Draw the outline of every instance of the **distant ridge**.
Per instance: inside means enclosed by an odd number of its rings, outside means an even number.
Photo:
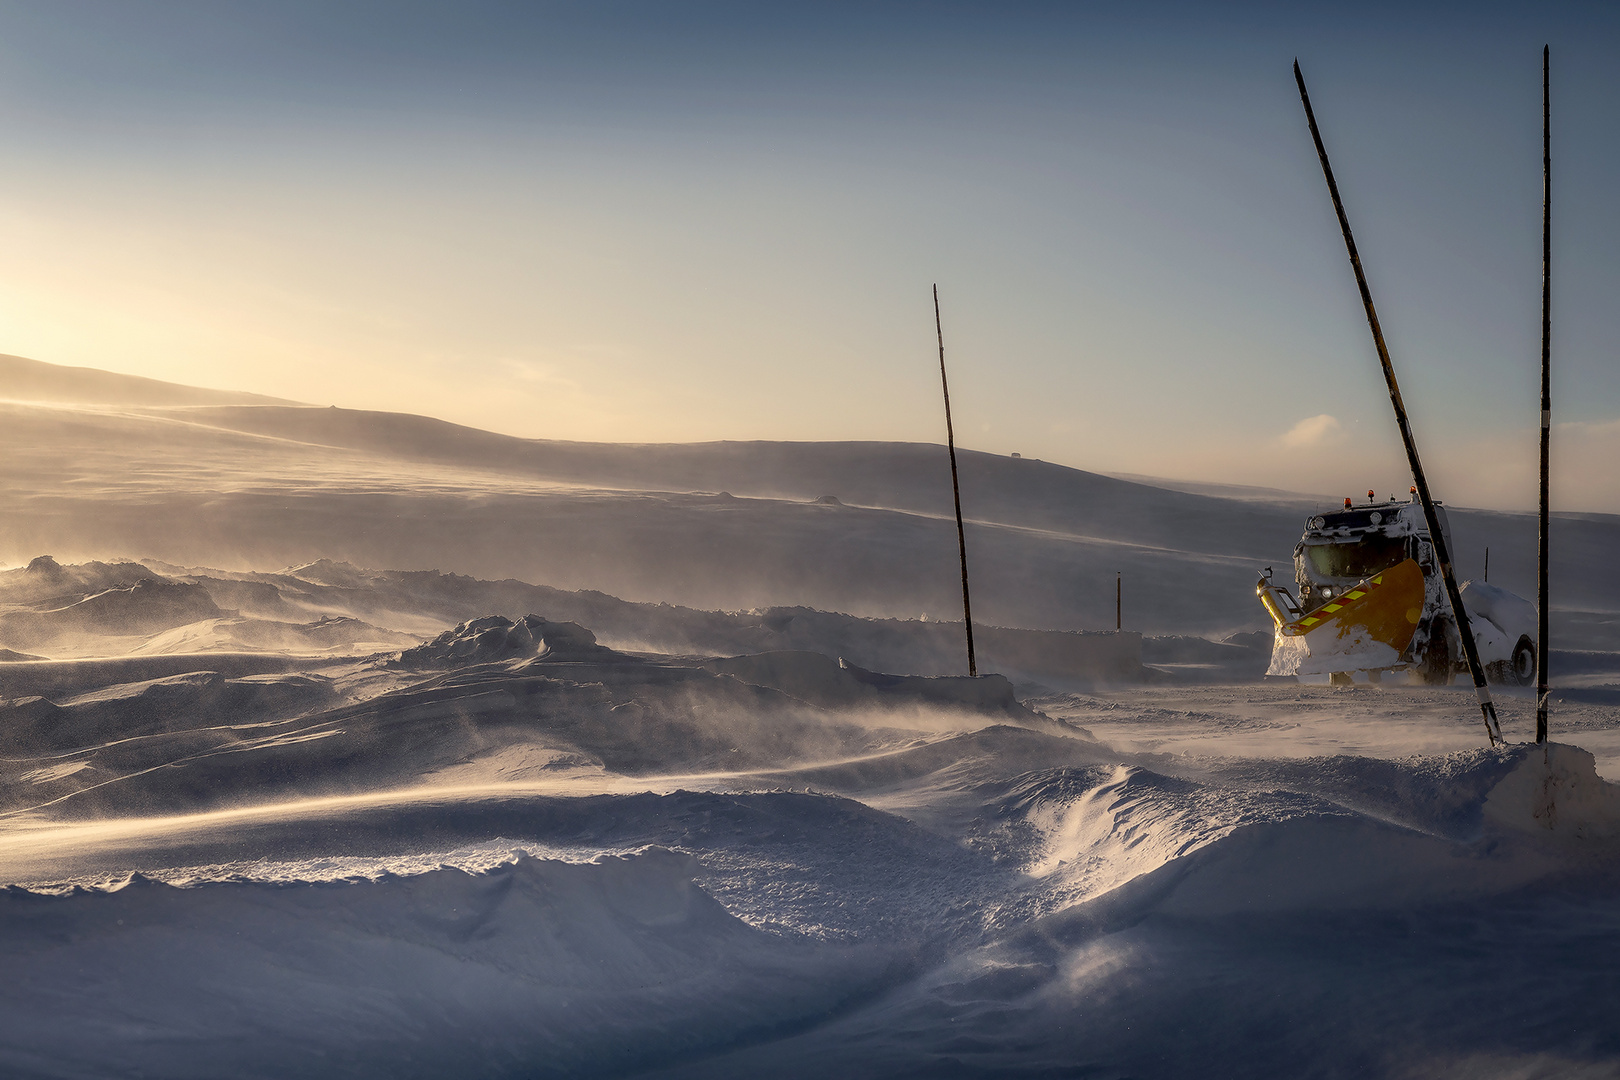
[[[257,394],[196,388],[142,377],[113,373],[91,368],[61,366],[12,355],[0,354],[0,400],[86,404],[135,405],[292,405],[298,402]]]
[[[0,517],[0,560],[26,562],[45,550],[80,562],[134,551],[175,564],[280,567],[320,560],[536,582],[716,612],[800,606],[870,618],[912,619],[951,611],[960,597],[948,459],[938,444],[867,441],[616,444],[517,438],[411,414],[271,404],[201,404],[224,395],[107,375],[98,396],[129,401],[131,386],[170,402],[101,408],[20,401],[0,405],[0,502],[27,510]],[[1271,627],[1253,592],[1259,569],[1270,565],[1286,578],[1310,503],[1234,486],[1226,496],[1179,491],[1032,459],[962,449],[958,456],[970,548],[983,569],[985,620],[1006,627],[1052,630],[1113,628],[1121,592],[1125,629],[1157,634],[1224,635]],[[1578,514],[1558,518],[1568,537],[1558,579],[1580,585],[1552,599],[1557,617],[1582,619],[1581,640],[1620,633],[1613,606],[1620,584],[1612,553],[1620,536],[1620,515]],[[1450,516],[1464,575],[1479,574],[1489,547],[1492,583],[1524,593],[1534,571],[1535,517],[1453,508]],[[83,401],[100,375],[0,357],[0,398],[7,370],[66,378]]]
[[[1272,502],[1337,504],[1337,497],[1261,486],[1171,478],[1124,472],[1111,472],[1102,474],[1117,479],[1173,491],[1223,498]]]

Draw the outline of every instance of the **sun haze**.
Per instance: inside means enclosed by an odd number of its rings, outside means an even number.
[[[1620,484],[1599,465],[1620,449],[1611,186],[1615,18],[1594,8],[1531,15],[1497,7],[1459,27],[1447,10],[1366,9],[1349,18],[1253,7],[1136,7],[1128,20],[1098,8],[1022,5],[915,12],[894,7],[590,6],[359,4],[0,6],[0,128],[9,156],[0,196],[0,353],[322,404],[422,413],[522,436],[609,441],[940,439],[929,287],[938,281],[963,445],[1091,469],[1333,492],[1405,484],[1404,461],[1288,67],[1303,62],[1437,490],[1449,501],[1521,509],[1533,504],[1539,281],[1539,50],[1545,39],[1557,50],[1556,389],[1555,501],[1563,509],[1620,510]]]

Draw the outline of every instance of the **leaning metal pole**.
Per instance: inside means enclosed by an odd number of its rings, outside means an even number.
[[[937,287],[935,283],[933,290],[941,375],[947,426],[947,435],[952,477],[956,525],[958,535],[969,675],[976,677],[977,673],[973,634],[965,541],[954,440],[944,354]]]
[[[1300,68],[1296,59],[1294,71],[1308,123],[1347,248],[1412,472],[1461,642],[1473,679],[1490,743],[1494,745],[1501,741],[1500,727],[1471,628],[1455,577],[1446,541],[1421,463],[1397,381],[1346,214],[1314,115]]]
[[[1543,92],[1543,260],[1541,356],[1540,488],[1538,543],[1538,637],[1536,743],[1545,744],[1548,738],[1549,585],[1548,574],[1550,411],[1550,76],[1550,49],[1544,45]]]

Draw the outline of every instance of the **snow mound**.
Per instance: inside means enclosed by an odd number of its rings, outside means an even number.
[[[1013,814],[1035,829],[1040,839],[1026,872],[1037,878],[1068,875],[1073,895],[1101,895],[1229,834],[1252,813],[1239,796],[1220,799],[1217,792],[1194,783],[1158,775],[1138,766],[1120,765],[1030,775],[1017,784],[1002,806],[1002,814]]]
[[[1548,834],[1578,840],[1620,840],[1620,787],[1607,782],[1597,775],[1594,755],[1575,746],[1551,743],[1541,747],[1524,747],[1520,764],[1491,791],[1483,806],[1484,817],[1494,824],[1522,832]]]
[[[113,587],[85,596],[69,595],[61,598],[66,604],[46,610],[12,610],[0,615],[0,638],[25,647],[85,634],[106,635],[129,635],[154,633],[199,620],[224,616],[204,587],[148,576],[126,586]]]
[[[141,563],[125,562],[106,563],[96,562],[64,566],[48,554],[32,558],[26,567],[0,572],[0,603],[10,604],[60,606],[89,594],[117,587],[127,587],[140,579],[155,577],[153,571]]]
[[[419,1077],[521,1075],[535,1077],[627,1072],[828,1012],[881,976],[885,950],[816,950],[757,931],[734,917],[692,881],[699,865],[690,857],[657,848],[580,865],[525,857],[480,875],[446,868],[411,877],[299,885],[238,882],[177,888],[134,875],[113,890],[44,895],[13,887],[0,894],[0,945],[8,959],[8,978],[0,991],[6,1037],[0,1040],[0,1073],[34,1074],[40,1062],[51,1062],[53,1074],[268,1077],[293,1075]],[[88,966],[99,972],[92,986],[77,973]]]
[[[839,661],[820,653],[801,650],[781,650],[712,660],[704,665],[707,670],[734,677],[749,684],[776,689],[806,702],[826,707],[836,707],[854,703],[866,696],[864,685]]]
[[[1491,851],[1488,845],[1464,845],[1366,818],[1341,814],[1319,814],[1245,826],[1186,858],[1131,883],[1125,893],[1153,897],[1152,909],[1167,916],[1204,919],[1228,915],[1304,911],[1388,911],[1500,894],[1541,878],[1563,864],[1542,851],[1519,847]]]
[[[493,615],[461,623],[424,645],[401,652],[400,665],[410,668],[454,667],[532,658],[566,661],[603,661],[620,655],[598,644],[592,631],[571,622],[552,622],[532,613],[515,622],[502,616]]]
[[[286,568],[280,574],[317,584],[342,588],[364,588],[375,584],[379,576],[376,572],[356,566],[346,561],[336,561],[329,559],[320,559],[313,562]]]
[[[171,628],[155,635],[130,651],[130,655],[153,655],[215,651],[274,651],[297,655],[328,654],[381,653],[415,645],[422,639],[380,628],[354,618],[323,616],[314,622],[298,623],[252,618],[230,618],[210,619]]]
[[[1570,865],[1571,842],[1597,853],[1612,853],[1609,842],[1620,838],[1620,788],[1599,778],[1590,753],[1557,744],[1545,748],[1522,746],[1399,763],[1345,758],[1338,768],[1359,775],[1360,783],[1308,783],[1291,792],[1287,768],[1279,769],[1268,786],[1215,784],[1162,775],[1137,765],[1073,767],[1028,774],[1012,783],[994,816],[1027,836],[1025,872],[1046,884],[1051,908],[1081,911],[1090,899],[1186,919],[1293,910],[1385,910],[1506,892]]]
[[[73,619],[89,625],[127,632],[137,632],[174,625],[175,621],[193,621],[198,618],[218,616],[222,613],[203,586],[146,577],[125,588],[113,588],[90,596],[57,612],[64,620]]]
[[[292,673],[230,678],[218,671],[196,671],[116,685],[54,701],[35,695],[0,702],[0,753],[57,753],[104,746],[159,733],[178,732],[194,726],[217,724],[234,718],[266,713],[296,712],[328,703],[332,695],[330,681],[318,675]]]

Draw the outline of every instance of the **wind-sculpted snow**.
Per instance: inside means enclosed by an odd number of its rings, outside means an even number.
[[[1468,697],[1440,689],[1150,686],[1020,700],[1007,679],[897,676],[802,650],[687,657],[617,651],[571,620],[478,616],[386,656],[154,655],[7,664],[0,721],[0,1073],[22,1077],[999,1076],[1506,1076],[1613,1073],[1620,1057],[1609,1005],[1620,953],[1620,796],[1591,753],[1573,746],[1481,748]],[[1587,706],[1582,738],[1607,739],[1615,726],[1601,706]],[[311,572],[349,590],[368,586],[333,566]],[[1502,715],[1513,731],[1529,701],[1507,698]],[[1175,654],[1201,664],[1209,649],[1178,641]],[[1481,1004],[1513,1000],[1515,1023]]]
[[[938,716],[1009,719],[1056,727],[1018,704],[1005,680],[905,679],[827,665],[828,686],[855,686],[863,712],[839,714],[793,696],[691,663],[626,655],[596,644],[588,629],[531,616],[516,623],[499,617],[471,621],[399,656],[330,669],[332,674],[257,675],[231,679],[215,671],[197,671],[66,695],[20,697],[0,703],[0,773],[14,781],[0,791],[0,811],[86,816],[136,808],[149,812],[180,811],[298,795],[334,795],[421,782],[462,783],[587,772],[626,775],[768,769],[861,756],[905,740],[908,717],[926,709]]]
[[[196,671],[183,674],[116,685],[64,698],[58,703],[39,696],[23,698],[0,708],[0,717],[5,717],[4,746],[47,753],[81,751],[145,736],[168,734],[209,725],[210,720],[240,712],[289,712],[327,702],[332,695],[330,680],[319,676],[296,674],[257,676],[231,679],[215,671]]]
[[[655,849],[581,864],[526,859],[476,875],[448,868],[406,878],[312,884],[223,882],[178,889],[136,876],[108,891],[45,896],[14,891],[0,899],[0,945],[8,959],[0,1037],[0,1062],[8,1076],[52,1074],[272,1077],[303,1075],[398,1077],[611,1074],[773,1034],[844,1009],[892,980],[890,949],[810,946],[748,927],[690,881],[698,864],[689,856]],[[93,987],[85,988],[78,970],[87,961],[98,971]]]
[[[49,646],[58,639],[91,632],[102,635],[136,636],[153,633],[178,625],[219,618],[223,613],[201,585],[162,581],[147,576],[128,586],[95,593],[58,608],[39,611],[10,611],[0,615],[0,632],[6,639],[31,647]]]
[[[0,1075],[23,1077],[1189,1077],[1620,1077],[1620,794],[1620,644],[1613,516],[1560,515],[1553,578],[1553,745],[1534,747],[1535,696],[1504,686],[1497,703],[1509,746],[1488,749],[1467,688],[1263,683],[1272,635],[1252,590],[1258,568],[1287,558],[1310,506],[1278,493],[1220,498],[965,450],[960,455],[982,676],[967,679],[948,470],[942,447],[877,443],[612,446],[513,439],[417,417],[291,406],[0,358],[0,491],[0,680]],[[1534,518],[1453,510],[1460,574],[1489,543],[1496,582],[1529,594]],[[1116,574],[1123,574],[1123,624],[1164,636],[1114,631]]]
[[[954,789],[976,807],[957,840],[833,793],[785,792],[547,796],[489,792],[315,808],[160,825],[135,850],[188,861],[90,885],[9,890],[0,938],[13,978],[1,992],[0,1059],[12,1075],[616,1075],[639,1068],[684,1075],[879,1075],[1073,1068],[1155,1075],[1239,1075],[1242,1067],[1328,1075],[1404,1075],[1402,1059],[1419,1045],[1428,1063],[1499,1075],[1523,1065],[1525,1038],[1480,1024],[1461,992],[1421,991],[1429,963],[1448,963],[1478,979],[1477,993],[1501,992],[1549,933],[1528,919],[1535,883],[1581,924],[1558,941],[1559,986],[1592,989],[1610,975],[1618,920],[1590,825],[1618,821],[1616,796],[1578,752],[1554,747],[1552,773],[1533,747],[1401,770],[1411,791],[1472,791],[1480,825],[1472,840],[1446,836],[1457,815],[1443,808],[1432,832],[1389,823],[1304,794],[1185,780],[1124,763],[1065,766],[987,783],[962,762],[993,770],[1004,739],[957,740],[955,762],[845,780],[851,789],[895,789],[897,778]],[[1560,1023],[1587,1032],[1565,1061],[1613,1061],[1603,997],[1559,996]],[[1577,787],[1572,820],[1548,829],[1537,798],[1551,775],[1553,800]],[[303,857],[207,863],[222,853],[303,847]],[[1379,1009],[1376,994],[1395,992],[1425,1032]],[[1382,1038],[1337,1013],[1350,1003],[1385,1021]],[[1181,1033],[1180,1042],[1129,1034],[1149,1016]],[[1211,1014],[1267,1038],[1229,1044]],[[1277,999],[1274,989],[1318,977],[1345,981]],[[431,856],[412,850],[496,834]],[[1458,920],[1491,940],[1456,939]],[[401,850],[376,855],[379,837]]]
[[[594,633],[572,622],[553,622],[532,614],[516,621],[495,615],[465,622],[445,632],[430,642],[404,651],[398,661],[406,668],[453,667],[530,657],[578,660],[607,660],[615,656],[612,651],[597,644]]]
[[[564,590],[511,580],[485,581],[432,571],[375,571],[322,559],[276,573],[251,573],[135,563],[64,565],[42,555],[21,570],[0,571],[0,642],[40,651],[53,658],[209,652],[263,651],[304,656],[357,657],[405,649],[405,666],[440,666],[508,658],[540,651],[539,640],[550,633],[548,648],[587,649],[599,640],[620,649],[704,656],[800,652],[847,660],[858,668],[943,675],[961,668],[962,625],[925,619],[870,619],[801,607],[727,613],[625,601],[597,592]],[[1135,633],[1048,631],[981,625],[976,626],[980,658],[1020,680],[1075,685],[1140,681],[1142,637]],[[1200,641],[1206,650],[1241,651]],[[440,633],[445,621],[461,624]]]
[[[1467,842],[1392,824],[1305,796],[1176,781],[1130,765],[1065,771],[1015,781],[994,815],[1025,837],[1028,876],[1067,881],[1069,890],[1000,905],[997,929],[876,1002],[817,1031],[660,1075],[742,1076],[773,1066],[783,1075],[1490,1076],[1613,1075],[1620,1047],[1607,1013],[1620,946],[1614,847],[1584,843],[1613,824],[1620,802],[1579,751],[1554,746],[1546,764],[1537,748],[1479,753],[1434,769],[1417,762],[1404,769],[1411,791],[1471,790],[1482,829]],[[1530,792],[1562,789],[1579,822],[1559,838]],[[1490,1002],[1515,1003],[1516,1024],[1501,1026]]]

